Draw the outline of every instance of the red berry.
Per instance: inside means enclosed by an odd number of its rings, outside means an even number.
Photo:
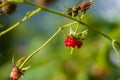
[[[76,40],[76,45],[79,49],[82,45],[82,41],[78,40]]]
[[[66,47],[70,47],[74,48],[76,45],[79,49],[82,45],[82,41],[73,37],[69,37],[71,36],[67,37],[66,37],[64,41],[64,43]]]
[[[72,37],[66,37],[64,41],[64,44],[68,47],[73,47],[74,48],[75,47],[75,43],[76,43],[74,38]]]

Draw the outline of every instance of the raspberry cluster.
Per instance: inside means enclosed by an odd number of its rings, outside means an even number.
[[[76,45],[79,49],[82,45],[82,41],[73,37],[66,37],[64,41],[64,43],[66,47],[70,47],[74,48]]]

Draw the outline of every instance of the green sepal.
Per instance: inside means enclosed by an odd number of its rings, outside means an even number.
[[[14,57],[13,55],[12,61],[12,65],[15,65],[14,58]]]
[[[26,57],[23,57],[19,59],[16,64],[16,68],[17,66],[18,70],[21,64],[25,58]]]
[[[76,37],[77,38],[81,39],[82,40],[86,38],[88,29],[87,29],[82,32],[77,34]]]
[[[31,66],[26,66],[28,67],[25,67],[21,69],[23,72],[29,69]]]

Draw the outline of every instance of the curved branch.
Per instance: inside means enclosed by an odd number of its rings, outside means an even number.
[[[26,0],[26,1],[23,2],[30,5],[40,8],[41,8],[45,11],[49,12],[60,15],[61,16],[63,16],[72,20],[76,21],[81,24],[95,31],[105,37],[111,41],[114,40],[112,38],[105,34],[95,28],[91,26],[90,26],[82,21],[79,20],[70,16],[64,14],[60,12],[50,9],[44,7],[31,2]],[[120,45],[120,42],[116,41],[116,43]]]
[[[28,13],[23,19],[12,26],[5,30],[1,32],[0,33],[0,37],[10,31],[18,26],[24,22],[29,19],[33,16],[43,10],[40,8],[39,8],[33,11]]]

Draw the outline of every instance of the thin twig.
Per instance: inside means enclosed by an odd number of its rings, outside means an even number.
[[[24,61],[20,66],[19,69],[22,69],[27,61],[33,56],[43,49],[55,36],[61,31],[65,28],[66,28],[75,23],[75,22],[71,23],[70,23],[59,28],[47,41],[40,47],[31,53]]]
[[[29,19],[36,14],[42,11],[42,10],[43,9],[39,8],[33,11],[28,13],[23,19],[12,26],[5,30],[1,32],[0,31],[0,36],[4,35],[5,34],[13,29],[17,27],[21,24]]]
[[[114,50],[119,61],[120,61],[120,56],[115,46],[116,40],[113,39],[112,42],[112,46]]]

